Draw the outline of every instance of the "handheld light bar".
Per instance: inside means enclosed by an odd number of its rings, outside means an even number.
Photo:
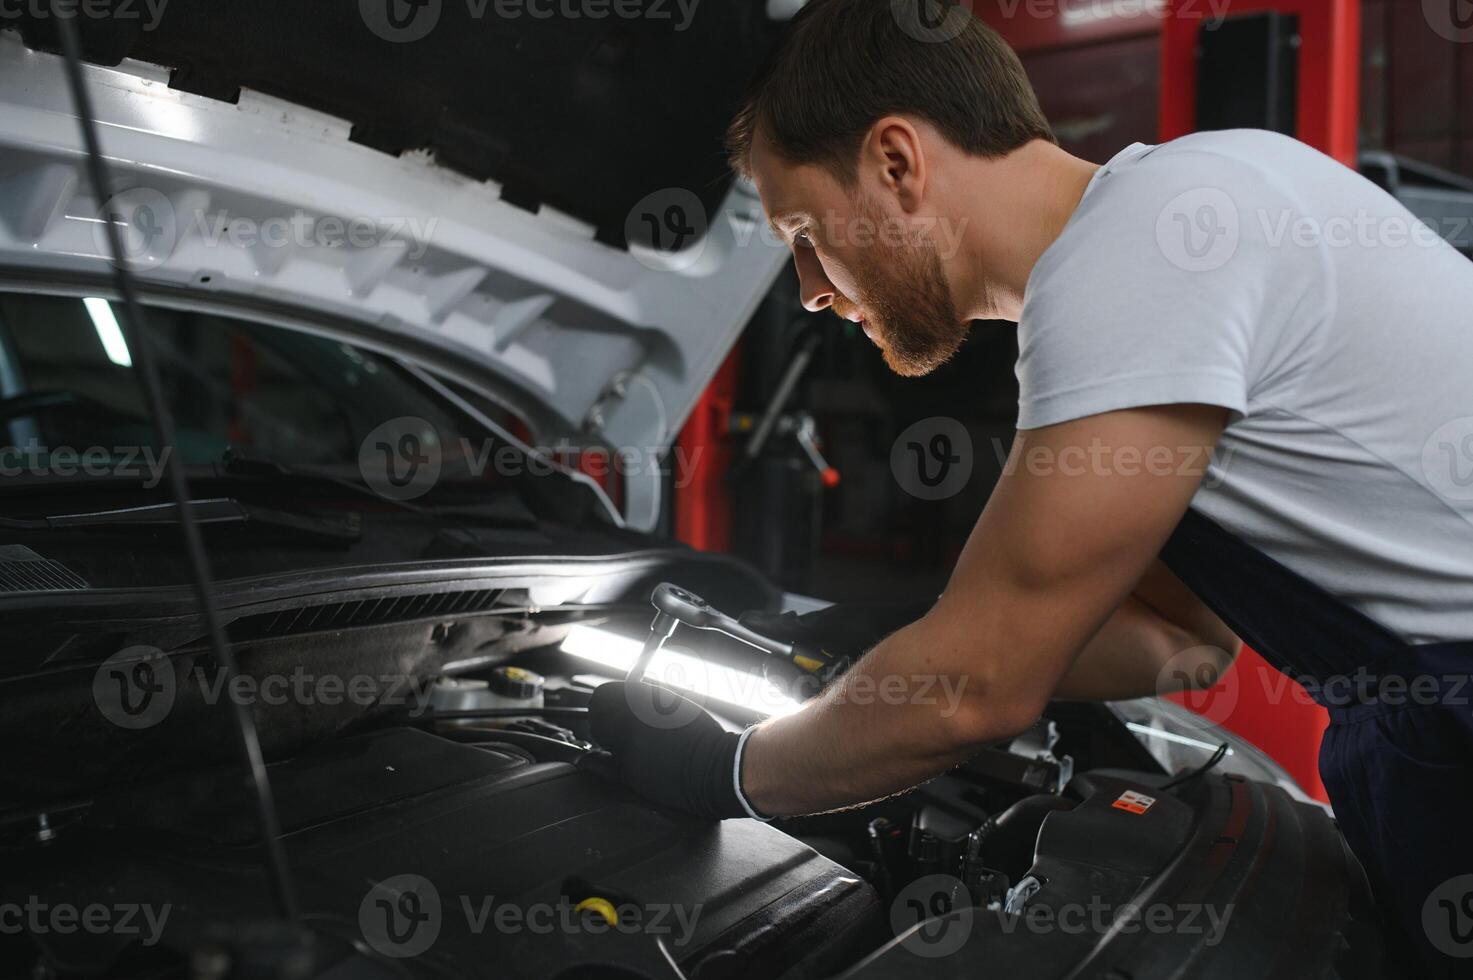
[[[801,703],[783,691],[780,687],[761,675],[711,663],[689,652],[668,645],[657,652],[645,671],[645,680],[772,717],[789,714],[801,708]],[[561,645],[561,651],[605,668],[610,677],[622,677],[634,666],[642,648],[641,641],[601,628],[575,624]]]

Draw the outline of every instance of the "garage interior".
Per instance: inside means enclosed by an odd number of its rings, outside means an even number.
[[[803,284],[752,183],[733,173],[721,140],[752,69],[779,46],[801,0],[0,0],[0,616],[15,640],[0,669],[0,980],[521,977],[560,980],[868,980],[1019,975],[1047,980],[1429,980],[1394,935],[1335,813],[1320,766],[1330,712],[1250,646],[1209,686],[1117,701],[1058,700],[925,783],[851,807],[758,812],[743,793],[746,736],[791,718],[937,600],[1004,471],[1019,425],[1018,323],[975,320],[957,354],[923,378],[892,372],[861,324],[803,306]],[[1473,262],[1473,5],[1443,0],[892,0],[896,18],[979,17],[1017,53],[1060,147],[1088,162],[1197,133],[1256,128],[1292,137],[1366,177]],[[633,719],[731,754],[661,760],[703,794],[731,794],[742,809],[717,815],[652,797],[644,767],[614,749]],[[1465,892],[1428,898],[1427,942],[1473,964],[1473,868]],[[281,247],[259,236],[298,217],[310,233]],[[596,717],[614,689],[626,692],[623,730]],[[373,227],[366,242],[320,240],[325,222],[351,238],[354,214]],[[72,478],[98,446],[117,451],[96,479]],[[1169,910],[1165,928],[1140,927],[1142,906]]]
[[[1011,323],[979,324],[955,359],[925,379],[898,379],[855,340],[857,327],[801,312],[791,272],[785,274],[708,391],[678,443],[687,454],[706,446],[714,474],[697,473],[698,489],[674,492],[674,533],[694,547],[733,550],[790,589],[834,601],[870,601],[939,593],[1007,455],[1017,415],[1016,338]],[[1445,229],[1455,245],[1473,258],[1473,229],[1459,219],[1473,215],[1473,51],[1436,32],[1426,20],[1395,2],[1233,4],[1233,13],[1216,32],[1132,12],[1089,18],[1014,18],[981,2],[976,10],[1017,49],[1062,147],[1086,159],[1104,160],[1131,143],[1154,143],[1193,131],[1249,127],[1293,134],[1365,173]],[[1287,712],[1254,701],[1253,692],[1275,690],[1270,667],[1248,654],[1236,669],[1257,674],[1224,722],[1281,761],[1307,787],[1324,798],[1316,765],[1326,715],[1305,696]],[[941,500],[920,500],[889,477],[891,449],[905,428],[938,415],[963,422],[973,447],[973,472],[964,490]],[[829,480],[796,438],[774,439],[755,464],[747,462],[748,424],[773,408],[772,400],[796,354],[812,344],[811,361],[780,411],[791,418],[813,418]],[[1210,692],[1182,696],[1207,706],[1218,696]]]

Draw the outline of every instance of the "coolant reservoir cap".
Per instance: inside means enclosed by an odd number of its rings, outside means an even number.
[[[492,670],[488,678],[491,691],[495,694],[514,699],[531,699],[540,694],[546,681],[542,675],[523,668],[511,666],[502,666]]]

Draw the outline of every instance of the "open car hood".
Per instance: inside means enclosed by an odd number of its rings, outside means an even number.
[[[574,18],[500,17],[493,2],[383,0],[396,18],[383,22],[380,0],[326,4],[176,2],[136,6],[137,19],[79,20],[89,64],[84,68],[117,191],[109,203],[97,200],[84,174],[79,131],[63,70],[44,19],[0,32],[0,280],[7,288],[105,291],[109,273],[100,215],[106,205],[125,225],[125,246],[143,295],[152,302],[216,308],[335,335],[394,354],[490,396],[523,417],[539,445],[601,445],[627,453],[659,454],[669,444],[784,262],[785,251],[763,231],[762,211],[751,189],[727,174],[719,138],[741,85],[776,30],[758,4],[643,4],[640,18]],[[650,479],[626,488],[631,525],[652,524],[659,487]]]

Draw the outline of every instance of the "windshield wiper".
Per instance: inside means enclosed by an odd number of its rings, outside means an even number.
[[[381,493],[367,483],[338,475],[313,466],[285,462],[244,452],[236,447],[228,447],[215,469],[220,476],[294,482],[315,482],[340,487],[376,501],[390,503],[408,512],[443,523],[447,519],[499,527],[535,526],[536,518],[519,497],[513,494],[487,492],[483,500],[469,506],[440,505],[430,506],[392,498]]]
[[[196,523],[203,525],[236,524],[256,524],[286,529],[336,542],[352,542],[361,539],[361,520],[356,513],[331,516],[291,512],[244,503],[232,498],[192,499],[188,505]],[[179,525],[180,514],[176,503],[162,504],[53,515],[29,519],[0,518],[0,529],[26,531],[144,528]]]
[[[337,475],[313,466],[288,462],[254,454],[234,446],[228,446],[214,467],[215,471],[222,476],[239,477],[258,477],[263,479],[320,482],[342,487],[362,496],[368,496],[378,500],[386,499],[365,483]],[[410,505],[406,505],[407,509],[417,509]]]

